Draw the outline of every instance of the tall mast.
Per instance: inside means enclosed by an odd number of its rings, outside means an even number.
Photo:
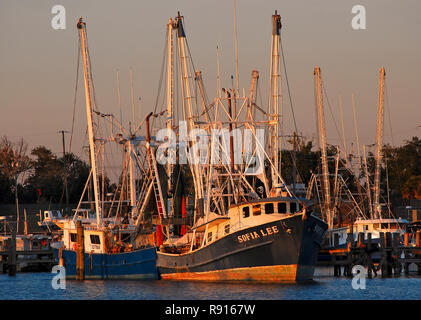
[[[269,110],[270,117],[272,123],[270,129],[269,145],[272,151],[274,170],[272,167],[272,187],[275,194],[276,194],[280,191],[279,186],[280,186],[279,182],[278,173],[281,174],[279,147],[280,143],[279,138],[280,138],[279,131],[279,114],[282,113],[281,96],[281,81],[280,58],[280,49],[279,45],[280,39],[281,19],[276,10],[275,13],[272,17],[272,32],[271,55],[271,70],[270,87]]]
[[[167,27],[167,42],[168,51],[167,74],[167,119],[166,123],[168,138],[170,134],[174,127],[174,69],[174,62],[173,34],[173,30],[174,21],[170,18]],[[168,210],[168,214],[172,216],[173,208],[173,201],[172,203],[173,191],[172,179],[173,171],[173,165],[172,161],[168,161],[167,166],[167,193],[169,201]],[[174,151],[171,147],[168,152],[171,152],[173,157],[170,157],[170,159],[175,159]]]
[[[353,115],[355,132],[356,142],[357,147],[358,163],[358,174],[354,174],[356,184],[358,192],[360,198],[361,200],[362,195],[361,182],[360,184],[359,175],[360,174],[362,167],[362,163],[359,139],[358,128],[356,111],[355,96],[353,91],[352,93],[352,97]],[[371,205],[370,203],[370,207],[371,209]]]
[[[380,177],[382,154],[382,145],[383,133],[384,111],[384,105],[383,107],[384,99],[384,92],[385,74],[385,70],[382,66],[380,73],[379,92],[378,101],[377,126],[376,137],[376,155],[375,178],[373,206],[374,218],[380,218],[381,212],[379,201],[380,195]]]
[[[187,122],[187,136],[195,127],[193,113],[193,98],[191,92],[192,91],[191,84],[191,75],[189,72],[189,59],[187,42],[183,25],[182,18],[178,12],[178,16],[176,20],[177,24],[177,31],[178,53],[179,57],[180,71],[183,93],[183,107],[185,118]],[[203,183],[199,168],[198,159],[190,159],[195,162],[191,165],[196,194],[196,199],[203,199]]]
[[[327,147],[326,138],[325,123],[323,107],[322,86],[321,72],[319,67],[317,65],[314,69],[314,75],[316,86],[316,94],[318,122],[319,136],[319,145],[321,152],[322,168],[324,196],[324,209],[326,213],[329,228],[333,228],[333,214],[331,208],[331,201],[330,190],[329,175],[327,159]]]
[[[90,75],[91,71],[90,60],[88,54],[87,40],[86,29],[86,24],[82,21],[81,17],[76,25],[79,30],[80,37],[84,72],[85,96],[86,104],[87,120],[89,141],[90,151],[90,160],[92,169],[92,173],[94,189],[94,194],[95,208],[97,220],[97,224],[100,225],[102,219],[101,212],[99,204],[99,192],[97,172],[96,161],[96,154],[95,141],[93,129],[93,124],[92,109],[91,100]]]

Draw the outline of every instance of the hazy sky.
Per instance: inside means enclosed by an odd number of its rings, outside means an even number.
[[[216,91],[216,45],[220,47],[222,86],[230,86],[230,75],[234,74],[234,11],[233,1],[174,0],[170,1],[46,0],[1,0],[0,5],[0,134],[15,140],[23,136],[31,148],[43,144],[57,153],[61,152],[60,130],[71,131],[78,42],[76,22],[81,15],[86,21],[98,105],[103,112],[111,112],[119,116],[117,97],[116,70],[120,72],[124,122],[131,116],[129,70],[133,67],[136,97],[141,97],[141,106],[137,105],[136,116],[140,121],[155,105],[164,47],[166,22],[180,11],[185,19],[185,29],[196,68],[202,70],[208,97],[213,98]],[[361,145],[375,142],[379,70],[384,65],[386,72],[385,143],[392,143],[390,122],[395,145],[416,135],[421,136],[421,62],[421,0],[392,1],[384,0],[266,1],[237,0],[237,9],[240,87],[249,88],[252,69],[260,70],[260,94],[267,100],[271,29],[271,16],[276,8],[283,19],[282,36],[289,79],[299,130],[309,137],[316,135],[313,83],[313,67],[320,66],[333,114],[340,130],[338,94],[343,96],[346,136],[349,143],[355,139],[351,98],[351,93],[355,91]],[[79,81],[76,123],[72,152],[80,154],[85,132],[85,113],[83,82]],[[357,3],[366,7],[367,30],[353,30],[350,23],[354,15],[351,10]],[[51,25],[53,5],[62,4],[66,10],[66,30],[54,30]],[[337,144],[341,143],[328,106],[325,102],[328,143]],[[290,108],[285,89],[284,102],[286,131],[292,129]]]

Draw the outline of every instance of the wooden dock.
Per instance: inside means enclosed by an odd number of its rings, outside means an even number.
[[[43,248],[31,246],[31,250],[16,250],[16,234],[13,232],[10,238],[2,240],[2,249],[0,252],[0,269],[2,273],[7,273],[11,276],[14,276],[18,272],[30,272],[51,271],[51,269],[56,263],[54,259],[52,248],[49,245]]]
[[[367,234],[366,240],[363,233],[358,233],[358,241],[354,241],[353,234],[347,234],[346,248],[339,248],[339,234],[335,235],[333,248],[322,249],[320,253],[330,257],[330,261],[320,261],[317,266],[330,266],[334,268],[334,276],[352,276],[352,268],[357,265],[363,265],[367,270],[367,274],[369,278],[378,275],[379,270],[382,277],[395,276],[401,275],[403,270],[405,274],[409,274],[409,268],[410,264],[415,264],[418,274],[421,274],[421,231],[404,234],[404,241],[402,242],[398,233],[380,233],[380,239],[373,241],[371,232]]]

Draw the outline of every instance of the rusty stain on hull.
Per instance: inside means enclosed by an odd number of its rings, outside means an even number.
[[[309,266],[299,266],[297,269],[297,265],[276,265],[274,266],[265,266],[249,267],[200,272],[185,272],[161,274],[161,279],[172,280],[186,280],[209,281],[250,281],[273,282],[292,282],[310,280],[312,279],[313,271],[313,267]]]

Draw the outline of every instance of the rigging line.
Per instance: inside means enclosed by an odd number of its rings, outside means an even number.
[[[78,32],[79,36],[77,60],[77,64],[76,77],[75,86],[74,99],[73,110],[72,127],[71,132],[69,149],[69,153],[71,153],[72,144],[74,128],[75,120],[76,105],[77,99],[78,83],[80,64],[80,53],[81,49],[80,44],[80,35]]]
[[[156,113],[159,101],[162,86],[163,76],[163,75],[165,71],[166,60],[167,42],[168,34],[168,30],[167,28],[166,34],[163,53],[161,69],[159,81],[158,86],[156,101],[155,102],[154,113]],[[154,126],[155,118],[156,117],[153,117],[151,123],[151,127],[153,127]]]
[[[283,48],[281,34],[279,37],[281,51],[282,55],[282,59],[285,73],[285,78],[287,86],[290,104],[291,109],[294,123],[295,130],[298,136],[298,132],[295,115],[293,107],[292,99],[290,89],[287,72],[285,60],[284,52]]]
[[[389,125],[391,137],[393,147],[395,145],[394,140],[392,128],[392,125],[390,113],[390,102],[388,90],[387,83],[385,83],[386,101],[386,108],[388,115]]]
[[[335,126],[336,131],[338,135],[339,140],[341,140],[341,135],[339,132],[338,126],[337,126],[335,117],[334,116],[332,110],[327,93],[327,89],[326,88],[323,79],[322,81],[322,86],[327,102],[332,119]],[[344,143],[341,141],[341,145],[342,144]],[[345,147],[342,145],[343,149]]]
[[[187,47],[190,60],[192,65],[193,71],[194,74],[196,72],[196,68],[195,68],[192,56],[189,45],[189,41],[187,40],[187,36],[186,39],[186,43]],[[184,19],[184,16],[183,19],[184,30],[187,29],[186,26]]]
[[[99,110],[98,106],[96,102],[95,88],[92,73],[92,67],[90,55],[89,50],[88,42],[87,29],[86,25],[85,23],[85,28],[86,46],[86,50],[88,61],[89,69],[89,73],[90,81],[92,86],[92,90],[93,100],[95,107],[95,108],[98,112]]]

